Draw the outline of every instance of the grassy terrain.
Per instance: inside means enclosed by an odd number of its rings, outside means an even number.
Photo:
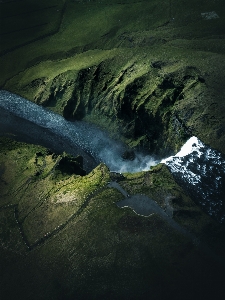
[[[24,0],[19,1],[3,1],[1,4],[1,25],[0,29],[1,43],[1,54],[7,53],[8,51],[12,51],[31,43],[37,40],[57,32],[59,28],[61,23],[64,1],[51,0],[47,2],[42,0],[37,2],[30,1]]]
[[[143,147],[151,151],[164,154],[173,151],[177,151],[188,136],[195,135],[208,144],[224,153],[224,100],[224,48],[225,9],[222,1],[178,1],[143,1],[51,1],[46,4],[39,2],[37,7],[30,1],[21,0],[12,2],[1,4],[3,16],[15,15],[9,36],[6,16],[2,20],[2,35],[10,38],[1,43],[4,50],[0,58],[1,70],[0,85],[4,88],[44,105],[70,118],[85,118],[104,126],[105,119],[109,125],[107,129],[118,133],[132,147]],[[39,30],[33,30],[36,18],[42,23],[46,22],[46,14],[49,25],[45,27],[46,33],[41,34]],[[20,25],[21,15],[23,21],[30,24],[33,33],[26,36]],[[201,13],[215,11],[220,18],[207,20],[202,17]],[[31,25],[29,11],[33,11],[35,16]],[[17,40],[24,43],[18,45]],[[11,43],[15,45],[15,49],[11,47]],[[27,42],[22,41],[27,38]]]
[[[0,273],[1,279],[0,290],[5,299],[26,299],[30,298],[35,299],[148,299],[151,292],[151,299],[166,299],[175,293],[177,297],[197,299],[200,295],[212,297],[215,288],[222,296],[221,284],[225,275],[223,267],[209,255],[193,244],[191,240],[173,229],[156,214],[146,217],[135,214],[130,208],[118,208],[116,203],[125,197],[116,190],[107,186],[111,176],[106,166],[100,165],[86,176],[70,175],[61,172],[56,166],[61,157],[54,154],[41,147],[16,142],[1,138],[0,168],[1,172],[0,217],[1,226],[0,237],[1,268]],[[212,250],[220,259],[224,259],[224,229],[203,213],[182,190],[175,182],[165,166],[159,165],[150,171],[133,174],[124,174],[119,183],[130,194],[143,193],[156,201],[164,209],[166,204],[165,199],[169,196],[171,200],[171,205],[175,208],[174,219],[203,242],[208,244]]]
[[[83,119],[95,123],[126,142],[129,146],[164,155],[176,151],[190,135],[196,135],[204,142],[225,153],[225,121],[224,117],[225,75],[225,7],[222,0],[183,0],[175,1],[147,0],[143,1],[129,0],[54,0],[46,1],[20,0],[4,1],[0,1],[0,86],[63,115],[70,119]],[[113,178],[106,165],[100,165],[85,177],[75,173],[59,162],[72,160],[65,154],[57,155],[41,147],[16,142],[9,139],[0,138],[0,295],[4,299],[154,299],[224,299],[224,288],[225,270],[221,264],[186,237],[177,232],[156,214],[146,217],[135,214],[130,208],[118,208],[116,203],[125,197],[116,190],[106,185]],[[208,246],[221,262],[225,260],[224,226],[218,224],[203,212],[176,183],[166,167],[159,165],[149,171],[135,174],[124,174],[118,180],[121,186],[130,194],[145,194],[166,210],[168,203],[173,209],[173,219]],[[215,11],[220,18],[205,20],[200,13]],[[79,158],[74,158],[73,163],[77,164],[82,172]]]

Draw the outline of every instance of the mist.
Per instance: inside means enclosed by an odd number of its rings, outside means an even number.
[[[75,156],[82,155],[84,159],[84,169],[89,172],[100,163],[105,163],[112,172],[124,173],[126,172],[133,173],[150,170],[150,167],[156,165],[161,162],[167,166],[177,182],[191,197],[198,204],[210,215],[221,223],[225,222],[225,205],[224,201],[225,187],[225,160],[222,154],[201,142],[197,137],[192,137],[187,141],[176,155],[161,159],[157,159],[150,155],[135,151],[133,152],[124,144],[111,138],[108,133],[103,131],[95,125],[81,121],[77,121],[71,122],[66,120],[61,116],[19,96],[5,91],[0,91],[0,134],[14,136],[14,138],[19,138],[26,142],[37,144],[50,148],[54,151],[62,153],[64,151]],[[127,152],[127,157],[123,154]]]
[[[14,134],[14,138],[18,138],[25,142],[37,144],[48,147],[57,152],[66,152],[75,156],[80,155],[84,156],[84,168],[89,171],[98,164],[102,162],[106,164],[111,171],[120,173],[125,172],[136,172],[149,170],[151,166],[156,165],[160,161],[152,156],[135,151],[132,160],[123,158],[125,152],[130,151],[129,147],[122,143],[111,138],[108,133],[103,131],[95,125],[81,121],[76,121],[72,122],[66,120],[61,116],[53,112],[23,98],[15,94],[2,90],[0,93],[0,114],[1,118],[0,123],[1,127],[0,134]]]
[[[70,122],[69,131],[72,137],[76,135],[76,141],[80,146],[80,147],[86,151],[94,157],[96,161],[105,163],[111,171],[120,173],[129,172],[131,173],[149,170],[151,166],[156,165],[160,160],[155,159],[153,156],[147,155],[137,151],[134,151],[134,158],[128,159],[123,158],[123,154],[127,151],[131,150],[124,144],[121,141],[112,139],[108,134],[100,129],[96,126],[92,124],[81,121]]]

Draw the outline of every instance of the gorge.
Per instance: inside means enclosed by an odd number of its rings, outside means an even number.
[[[105,163],[111,172],[123,173],[128,172],[132,173],[151,170],[149,168],[161,162],[167,165],[177,181],[205,211],[222,223],[225,218],[225,209],[223,201],[225,189],[225,161],[220,153],[203,144],[198,138],[194,137],[190,138],[176,155],[161,160],[157,160],[150,156],[142,153],[133,151],[132,159],[123,159],[125,151],[129,153],[127,147],[119,141],[112,140],[106,133],[90,123],[79,121],[69,122],[59,115],[43,108],[16,95],[5,91],[0,91],[0,108],[4,109],[5,115],[1,117],[1,126],[0,133],[5,134],[9,133],[14,135],[14,138],[32,143],[51,147],[52,151],[61,153],[66,152],[74,156],[82,155],[84,160],[83,163],[84,170],[89,172],[100,163]],[[33,128],[31,124],[35,125]]]
[[[225,89],[225,8],[223,0],[173,0],[169,1],[157,0],[1,0],[0,5],[0,298],[6,300],[18,299],[69,300],[103,299],[112,300],[224,299],[225,261]]]

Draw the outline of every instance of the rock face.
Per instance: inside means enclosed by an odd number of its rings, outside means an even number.
[[[187,138],[195,134],[205,138],[202,128],[203,117],[208,124],[208,119],[214,119],[210,108],[213,100],[208,97],[209,89],[201,72],[197,67],[181,65],[181,63],[176,61],[162,62],[153,62],[154,56],[145,63],[142,62],[141,73],[138,75],[139,61],[125,67],[114,59],[104,61],[98,65],[92,66],[78,72],[67,71],[44,84],[34,98],[37,103],[55,110],[68,119],[73,120],[87,119],[105,127],[109,131],[113,132],[112,127],[116,129],[117,133],[132,147],[144,148],[153,153],[165,155],[170,151],[177,151]],[[219,128],[215,129],[215,124],[212,128],[208,128],[208,133],[216,139]],[[203,102],[207,111],[204,116],[200,116]],[[224,151],[222,144],[217,138],[217,148]],[[112,64],[117,64],[117,68],[113,70]],[[223,134],[219,138],[223,140]]]
[[[225,66],[224,53],[224,21],[222,0],[217,1],[213,4],[205,3],[198,5],[192,0],[190,6],[184,1],[178,5],[156,1],[144,1],[144,5],[135,1],[125,1],[121,3],[116,1],[103,1],[99,3],[95,1],[64,1],[66,6],[62,6],[62,1],[51,0],[58,14],[54,17],[61,22],[51,23],[55,31],[49,31],[50,37],[41,36],[39,31],[36,36],[37,40],[33,41],[34,35],[22,48],[18,40],[18,31],[24,39],[22,28],[14,33],[4,33],[12,42],[13,34],[17,36],[15,49],[6,38],[4,56],[1,57],[3,74],[0,84],[6,89],[18,93],[26,98],[48,107],[70,119],[87,119],[104,127],[124,140],[132,147],[142,147],[153,153],[166,154],[178,151],[181,146],[192,135],[197,136],[204,142],[224,153],[225,137],[224,110],[225,82],[224,71]],[[202,18],[202,14],[206,14],[208,10],[215,13],[220,17],[211,19]],[[40,3],[45,11],[53,9]],[[7,5],[1,4],[7,13]],[[84,25],[82,18],[89,21]]]
[[[194,67],[186,67],[180,70],[178,64],[172,63],[177,70],[171,73],[164,75],[162,70],[163,66],[159,68],[157,64],[153,64],[146,67],[145,73],[140,76],[136,76],[137,66],[133,65],[122,70],[119,74],[109,70],[114,61],[106,62],[96,66],[82,70],[77,74],[62,74],[55,78],[52,83],[48,84],[42,93],[37,96],[34,100],[39,104],[49,107],[53,98],[56,103],[67,103],[62,109],[63,116],[69,119],[82,119],[86,117],[93,117],[98,124],[97,118],[101,116],[113,120],[114,126],[117,125],[120,135],[127,140],[130,145],[146,149],[153,153],[164,154],[173,150],[192,134],[193,128],[187,124],[193,115],[195,108],[191,107],[185,110],[185,116],[180,116],[179,109],[174,108],[182,101],[188,100],[192,97],[198,98],[199,94],[207,91],[204,80],[199,70]],[[69,78],[72,77],[77,79],[68,85]],[[66,81],[62,87],[62,77]],[[168,68],[169,63],[165,64]]]
[[[83,158],[80,156],[76,158],[71,157],[73,156],[68,155],[64,155],[57,165],[56,170],[58,169],[59,170],[63,173],[69,174],[70,175],[75,174],[83,176],[86,175],[86,171],[83,168]]]

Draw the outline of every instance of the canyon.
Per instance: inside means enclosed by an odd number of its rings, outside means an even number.
[[[1,70],[0,83],[0,248],[0,293],[3,299],[154,299],[224,299],[225,259],[224,195],[225,115],[225,56],[225,8],[222,0],[209,1],[113,0],[55,0],[34,2],[30,0],[5,0],[0,3],[1,20],[0,33],[1,40],[0,59]],[[150,213],[142,213],[146,202]]]

